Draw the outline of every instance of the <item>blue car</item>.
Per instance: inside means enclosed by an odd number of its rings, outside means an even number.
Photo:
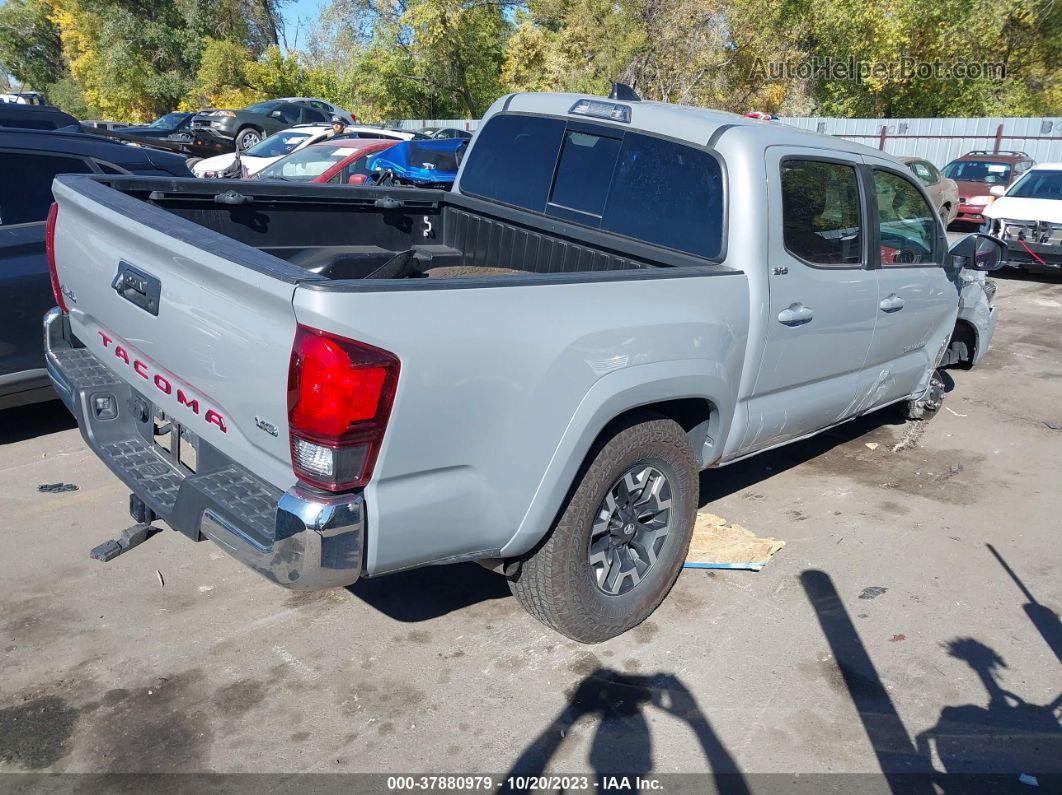
[[[409,185],[427,188],[450,189],[455,181],[461,157],[468,143],[467,139],[415,139],[397,144],[374,157],[368,165],[370,177],[366,184],[389,185]]]

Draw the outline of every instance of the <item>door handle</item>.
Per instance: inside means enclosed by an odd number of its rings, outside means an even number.
[[[888,296],[879,303],[879,307],[886,312],[893,312],[898,311],[903,308],[905,301],[894,293]]]
[[[792,304],[778,314],[778,320],[785,325],[796,326],[809,322],[813,318],[814,314],[813,310],[805,306],[800,301]]]

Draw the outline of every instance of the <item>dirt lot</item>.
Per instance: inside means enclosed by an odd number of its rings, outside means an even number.
[[[89,549],[129,525],[125,490],[86,449],[62,407],[56,404],[0,414],[1,523],[6,574],[0,589],[0,770],[91,772],[167,771],[608,772],[872,773],[882,770],[999,771],[1009,775],[1062,773],[1059,532],[1062,527],[1062,282],[1013,276],[999,279],[1000,326],[992,349],[979,369],[957,372],[944,410],[929,423],[903,424],[886,411],[814,440],[702,476],[702,503],[712,512],[787,544],[762,573],[686,571],[658,613],[631,633],[599,646],[581,646],[552,633],[520,611],[502,579],[472,564],[433,568],[360,583],[350,589],[301,596],[275,587],[210,545],[167,532],[108,565],[88,559]],[[77,493],[42,494],[38,483],[76,482]]]

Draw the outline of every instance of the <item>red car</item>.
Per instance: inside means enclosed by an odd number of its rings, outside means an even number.
[[[959,209],[954,221],[981,224],[984,220],[982,213],[985,206],[991,203],[1001,191],[993,191],[997,186],[1004,189],[1027,171],[1036,162],[1024,152],[1010,151],[991,152],[981,150],[970,152],[948,163],[943,170],[944,175],[957,183],[959,195]]]
[[[314,144],[292,153],[258,171],[253,177],[257,179],[339,184],[364,184],[369,173],[368,164],[374,156],[401,142],[393,139],[336,138]]]

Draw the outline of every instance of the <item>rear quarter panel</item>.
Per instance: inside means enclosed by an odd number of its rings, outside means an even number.
[[[525,285],[476,286],[456,278],[444,289],[340,292],[299,287],[293,301],[299,322],[393,351],[402,365],[396,400],[373,479],[365,490],[369,512],[368,573],[376,574],[455,557],[513,555],[526,551],[546,533],[591,443],[607,422],[627,409],[664,399],[703,396],[719,408],[720,437],[731,420],[748,332],[748,296],[745,275],[731,270],[694,268],[665,278],[564,281],[549,279]]]

